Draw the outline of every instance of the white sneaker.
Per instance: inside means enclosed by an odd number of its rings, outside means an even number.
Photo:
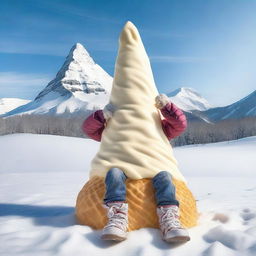
[[[159,222],[163,240],[167,242],[185,242],[190,240],[190,238],[187,230],[182,227],[179,220],[179,207],[175,205],[166,206],[158,206],[157,209],[157,214],[159,218]]]
[[[107,212],[108,218],[109,220],[107,224],[103,229],[101,237],[101,239],[106,240],[122,241],[126,239],[127,238],[128,218],[128,203],[120,202],[112,202],[102,206],[108,209],[108,214]]]

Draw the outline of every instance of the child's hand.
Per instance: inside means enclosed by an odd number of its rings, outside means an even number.
[[[155,102],[156,102],[155,104],[156,108],[160,109],[164,107],[169,101],[170,103],[170,100],[167,95],[163,94],[159,94],[159,95],[155,97]]]
[[[114,112],[116,109],[116,108],[113,104],[109,103],[106,105],[105,106],[103,110],[103,115],[106,120],[107,120],[112,117]]]

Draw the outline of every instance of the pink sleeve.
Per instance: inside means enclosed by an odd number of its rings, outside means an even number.
[[[92,139],[96,140],[97,141],[101,141],[101,136],[103,131],[105,127],[105,118],[104,118],[102,110],[97,110],[88,117],[84,121],[82,125],[82,129],[85,134]]]
[[[187,122],[186,117],[182,110],[177,107],[174,103],[170,102],[169,102],[160,110],[165,119],[162,120],[162,128],[168,139],[172,139],[176,137],[177,137],[184,132],[187,127]]]

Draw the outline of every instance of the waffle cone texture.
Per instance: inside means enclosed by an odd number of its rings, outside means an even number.
[[[159,228],[158,218],[156,212],[156,203],[153,184],[152,186],[152,179],[146,178],[137,180],[129,179],[126,180],[126,197],[128,204],[128,221],[129,225],[128,230],[131,231],[146,227],[155,228]],[[97,176],[93,176],[84,186],[78,195],[76,203],[76,217],[79,224],[90,226],[94,229],[102,229],[107,223],[107,212],[103,205],[103,200],[105,192],[105,187],[104,178]],[[191,192],[185,183],[175,179],[171,179],[176,188],[176,197],[180,204],[179,208],[180,212],[180,222],[184,227],[188,228],[196,226],[198,217],[196,202]]]

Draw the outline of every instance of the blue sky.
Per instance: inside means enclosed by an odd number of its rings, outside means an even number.
[[[92,0],[74,1],[40,0],[1,0],[0,17],[0,97],[17,97],[27,99],[34,99],[37,95],[55,75],[62,64],[72,45],[78,42],[82,43],[97,63],[112,75],[118,47],[118,37],[121,30],[126,21],[130,20],[137,26],[151,61],[153,71],[159,92],[166,93],[182,86],[191,87],[195,89],[211,103],[215,105],[227,105],[247,95],[256,89],[256,75],[255,71],[256,63],[256,0],[129,0]]]

